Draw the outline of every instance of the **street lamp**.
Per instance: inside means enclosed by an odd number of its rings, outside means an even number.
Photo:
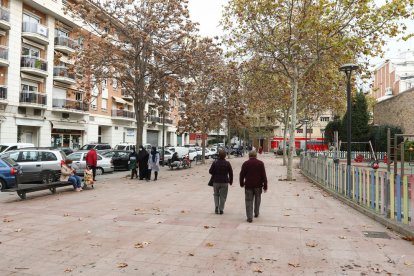
[[[162,166],[164,166],[165,162],[165,107],[165,92],[163,88],[162,93],[162,157],[163,163],[162,161]]]
[[[350,183],[350,179],[351,153],[351,137],[352,125],[351,127],[352,120],[351,107],[352,103],[351,92],[351,81],[352,71],[359,69],[358,65],[354,64],[343,64],[339,69],[340,71],[345,73],[347,78],[347,112],[348,116],[347,123],[347,179],[348,189],[349,189]]]
[[[302,122],[303,123],[305,124],[305,148],[304,153],[305,151],[305,155],[306,157],[307,149],[307,124],[308,124],[310,120],[308,119],[303,119]]]

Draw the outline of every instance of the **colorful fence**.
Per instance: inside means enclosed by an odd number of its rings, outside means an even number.
[[[347,170],[347,164],[337,164],[323,156],[315,157],[301,155],[300,165],[302,172],[313,180],[334,192],[346,197],[358,204],[386,217],[414,228],[414,175],[402,176],[391,173],[388,177],[387,172],[381,172],[371,169],[352,166]]]
[[[352,160],[356,158],[359,155],[363,156],[365,160],[366,159],[371,159],[371,153],[366,151],[352,151],[351,154],[351,158]],[[335,152],[331,151],[319,151],[312,155],[316,155],[319,156],[321,155],[326,156],[330,158],[332,158],[335,156]],[[337,158],[340,159],[347,159],[347,151],[339,151],[337,154]],[[385,155],[386,155],[386,152],[376,152],[376,155],[378,159],[383,160]],[[311,152],[310,150],[309,155]]]

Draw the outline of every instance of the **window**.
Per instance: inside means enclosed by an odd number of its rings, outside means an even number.
[[[81,155],[83,154],[79,153],[74,153],[76,154],[72,154],[69,156],[67,157],[73,161],[80,161]],[[86,157],[86,154],[85,155]]]
[[[35,17],[28,14],[25,14],[24,12],[23,17],[23,23],[26,24],[30,24],[28,25],[34,24],[36,25],[40,23],[40,19]]]
[[[91,108],[95,110],[97,109],[97,98],[96,96],[92,96],[91,99]]]
[[[112,79],[112,87],[115,89],[117,89],[118,85],[117,79]]]
[[[82,97],[83,99],[82,94],[83,93],[76,92],[75,95],[77,101],[82,101]]]
[[[56,29],[55,32],[55,36],[58,37],[64,37],[68,38],[69,37],[69,33],[67,31],[59,29]]]
[[[37,93],[38,91],[38,84],[29,82],[24,81],[26,82],[22,82],[21,87],[21,91],[27,93]]]
[[[22,48],[22,56],[30,57],[35,58],[39,58],[40,56],[40,50],[36,48],[27,45],[23,45]]]
[[[14,161],[17,161],[19,156],[19,153],[21,152],[13,152],[8,155],[6,153],[5,157],[8,157]]]
[[[41,160],[44,161],[56,161],[57,159],[56,155],[54,153],[50,152],[42,152],[41,155]]]
[[[18,162],[33,162],[38,161],[39,157],[39,152],[35,151],[23,151],[19,158]]]
[[[330,118],[329,116],[323,116],[325,117],[320,117],[320,121],[327,122],[331,119]]]
[[[303,133],[303,129],[296,129],[296,133]]]
[[[107,99],[101,99],[101,109],[102,111],[106,111],[107,109]]]
[[[310,134],[308,133],[312,134],[313,133],[313,129],[311,128],[309,129],[307,129],[307,133]]]

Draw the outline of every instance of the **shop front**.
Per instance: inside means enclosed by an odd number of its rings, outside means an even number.
[[[83,144],[84,126],[78,124],[70,123],[53,122],[52,124],[53,126],[51,134],[51,146],[56,147],[68,147],[74,149],[79,149]]]

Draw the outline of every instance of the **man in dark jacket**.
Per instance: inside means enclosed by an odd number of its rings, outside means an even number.
[[[220,150],[218,154],[219,159],[214,162],[211,166],[209,172],[212,176],[213,180],[214,195],[215,209],[215,214],[223,214],[223,212],[228,192],[228,184],[232,185],[233,181],[233,171],[230,162],[225,160],[226,154],[225,150]]]
[[[254,202],[254,211],[255,217],[259,217],[259,212],[261,200],[262,188],[266,192],[268,187],[267,184],[267,180],[265,168],[263,162],[257,159],[257,155],[256,151],[249,151],[249,159],[243,163],[242,168],[240,174],[240,186],[245,188],[245,200],[247,220],[250,224],[253,220],[253,200]]]

